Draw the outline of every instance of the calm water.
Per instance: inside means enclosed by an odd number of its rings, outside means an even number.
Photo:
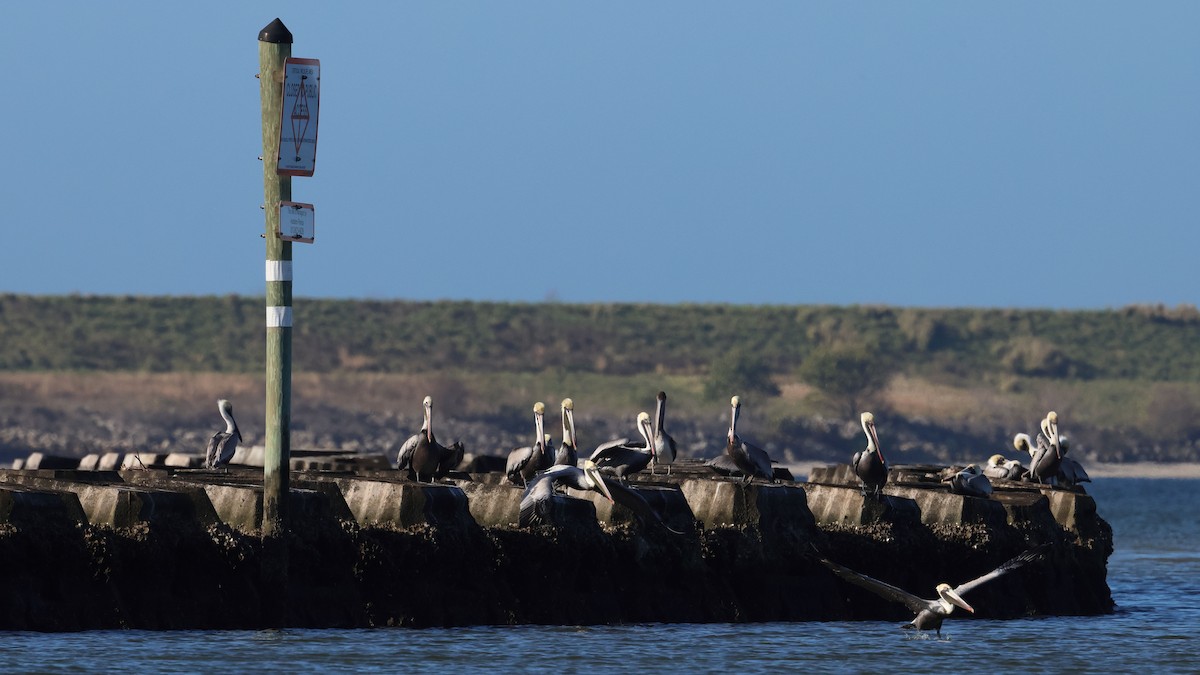
[[[895,622],[654,625],[607,627],[495,627],[425,630],[387,629],[188,632],[99,631],[69,634],[0,633],[0,664],[4,672],[111,671],[170,672],[320,672],[329,671],[452,672],[492,671],[625,672],[648,670],[715,672],[761,672],[802,669],[813,672],[962,671],[1083,672],[1200,672],[1200,549],[1197,545],[1200,480],[1100,479],[1088,489],[1097,499],[1100,513],[1114,528],[1116,550],[1109,562],[1109,582],[1119,609],[1114,615],[1099,617],[1056,617],[1007,621],[949,619],[941,639],[914,639]]]

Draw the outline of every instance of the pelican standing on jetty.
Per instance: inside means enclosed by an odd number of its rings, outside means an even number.
[[[731,399],[731,423],[727,435],[726,453],[744,476],[744,481],[749,482],[755,477],[759,477],[774,482],[774,470],[770,459],[762,449],[744,441],[737,435],[736,427],[741,408],[740,397],[734,395]]]
[[[1080,462],[1071,457],[1067,456],[1069,449],[1069,441],[1068,437],[1064,435],[1060,435],[1059,440],[1062,456],[1060,467],[1057,477],[1064,485],[1073,486],[1083,482],[1091,482],[1090,478]]]
[[[549,441],[544,432],[544,424],[543,420],[545,404],[539,401],[535,403],[533,408],[535,419],[535,443],[531,446],[517,448],[510,453],[506,466],[506,475],[512,484],[528,487],[529,481],[539,470],[549,468],[552,457],[548,452]]]
[[[663,390],[657,393],[657,404],[654,422],[654,436],[656,451],[651,464],[651,473],[655,474],[655,468],[664,464],[667,468],[667,475],[670,475],[673,464],[677,456],[677,445],[675,439],[668,434],[664,429],[666,400],[667,396]]]
[[[875,496],[879,496],[888,476],[888,466],[879,446],[873,413],[864,411],[859,419],[867,439],[867,445],[865,449],[854,454],[852,458],[852,466],[856,475],[860,479],[862,494],[866,495],[868,488],[872,489]]]
[[[1040,424],[1041,430],[1037,438],[1037,449],[1033,450],[1029,472],[1031,478],[1037,483],[1047,483],[1053,481],[1056,477],[1061,464],[1062,453],[1059,442],[1058,417],[1056,412],[1050,411]]]
[[[233,415],[233,406],[229,400],[221,399],[218,402],[218,409],[226,424],[225,430],[215,433],[211,438],[207,446],[205,463],[207,468],[226,468],[234,455],[238,444],[243,439]]]
[[[646,444],[635,445],[630,443],[628,438],[623,438],[601,444],[594,450],[589,459],[594,462],[601,473],[612,475],[623,480],[632,475],[645,469],[654,457],[657,451],[649,414],[643,411],[637,416],[637,427]]]
[[[412,457],[417,446],[423,439],[427,442],[431,422],[432,408],[432,397],[427,395],[423,400],[423,422],[419,432],[409,437],[401,447],[397,456],[397,469],[401,471],[411,471]]]
[[[954,587],[946,583],[939,584],[936,588],[938,598],[934,600],[924,599],[891,585],[822,558],[819,561],[841,578],[874,593],[884,599],[904,604],[917,615],[904,628],[908,629],[925,630],[934,629],[940,638],[940,628],[945,618],[950,616],[956,606],[972,613],[976,611],[961,597],[966,593],[1008,572],[1040,558],[1045,550],[1046,544],[1024,552],[1000,565],[995,569],[977,578]]]
[[[430,396],[426,396],[423,401],[425,416],[425,423],[422,428],[422,432],[411,454],[411,468],[415,476],[416,481],[420,482],[423,475],[428,477],[429,481],[433,482],[440,467],[444,464],[448,465],[456,452],[453,448],[447,448],[438,443],[433,428],[432,400]],[[461,462],[461,453],[458,458]]]
[[[563,438],[555,454],[553,464],[560,465],[576,466],[578,462],[577,443],[573,418],[573,399],[565,398],[561,404],[561,418],[563,433]]]

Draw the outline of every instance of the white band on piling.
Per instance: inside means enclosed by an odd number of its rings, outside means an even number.
[[[265,273],[266,281],[271,282],[275,282],[292,281],[293,277],[292,268],[292,261],[265,260]]]
[[[291,328],[293,324],[292,306],[268,306],[266,309],[266,322],[267,328]]]

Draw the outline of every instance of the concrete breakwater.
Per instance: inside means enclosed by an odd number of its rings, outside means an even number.
[[[698,462],[680,461],[670,477],[641,474],[631,483],[682,535],[636,520],[631,512],[587,492],[556,527],[517,528],[521,491],[494,473],[459,474],[441,485],[415,484],[383,464],[344,457],[293,459],[286,571],[270,567],[258,531],[262,508],[261,470],[239,467],[227,473],[165,465],[164,458],[143,455],[148,469],[41,468],[54,463],[32,458],[23,469],[0,470],[0,586],[6,599],[0,629],[69,630],[122,627],[156,629],[263,627],[281,615],[285,625],[309,627],[424,626],[807,620],[910,619],[908,611],[840,581],[813,557],[818,554],[928,598],[940,581],[955,584],[976,577],[1032,545],[1052,544],[1045,559],[974,590],[969,598],[981,617],[1107,613],[1113,606],[1105,575],[1113,538],[1090,495],[999,480],[990,499],[953,495],[938,482],[938,467],[895,467],[882,500],[863,496],[844,465],[816,471],[807,482],[747,483],[718,475]],[[280,608],[269,588],[282,578],[287,588]]]

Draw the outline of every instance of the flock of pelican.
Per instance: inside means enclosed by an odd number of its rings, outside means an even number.
[[[666,393],[659,391],[655,418],[642,411],[635,421],[641,441],[622,438],[602,443],[583,461],[579,460],[573,400],[565,397],[560,405],[562,441],[556,450],[544,428],[545,404],[534,403],[534,444],[510,451],[504,472],[512,484],[524,488],[519,517],[520,527],[553,523],[572,498],[562,493],[565,488],[596,492],[611,503],[627,506],[643,523],[655,523],[676,534],[683,534],[667,526],[658,512],[625,483],[627,478],[648,468],[654,475],[660,466],[669,474],[677,456],[677,442],[664,430]],[[989,478],[1073,485],[1090,479],[1076,460],[1066,457],[1069,439],[1058,432],[1058,414],[1051,410],[1041,422],[1036,444],[1027,433],[1015,434],[1013,448],[1030,456],[1028,468],[999,454],[993,455],[983,470],[972,464],[944,479],[952,492],[985,498],[993,492]],[[889,600],[906,605],[916,616],[904,627],[941,632],[942,623],[957,607],[973,613],[973,608],[962,596],[979,586],[1042,557],[1045,545],[1021,553],[984,575],[953,587],[944,582],[936,587],[937,599],[925,599],[822,557],[817,559],[837,576]],[[459,466],[465,454],[461,441],[446,447],[437,442],[433,428],[433,401],[429,395],[423,399],[424,418],[420,430],[403,443],[397,457],[397,468],[408,473],[416,480],[434,482]],[[720,473],[741,475],[746,482],[756,478],[775,482],[773,462],[762,449],[742,439],[736,430],[741,408],[740,397],[733,396],[724,454],[705,463]],[[863,411],[859,420],[867,441],[866,447],[852,456],[851,465],[864,494],[880,499],[888,477],[888,464],[882,452],[873,413]],[[220,399],[217,407],[227,427],[213,435],[206,448],[205,467],[226,468],[241,438],[230,400]]]
[[[1019,460],[1008,460],[1001,454],[993,454],[982,469],[977,464],[971,464],[943,479],[953,493],[987,498],[994,491],[990,479],[1033,482],[1040,484],[1072,486],[1091,481],[1079,461],[1066,456],[1069,448],[1069,438],[1059,433],[1057,412],[1051,411],[1041,420],[1039,433],[1035,444],[1027,433],[1017,433],[1013,440],[1013,449],[1029,455],[1029,468],[1024,467]],[[868,444],[865,449],[853,455],[851,465],[864,495],[870,493],[879,499],[888,476],[888,466],[880,447],[873,413],[863,411],[860,420]]]

